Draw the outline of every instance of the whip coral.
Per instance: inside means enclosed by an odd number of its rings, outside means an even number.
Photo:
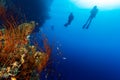
[[[51,49],[48,43],[47,38],[45,38],[45,36],[43,41],[45,50],[41,52],[42,51],[37,50],[37,46],[33,45],[30,45],[29,38],[27,38],[31,33],[35,26],[35,22],[33,21],[27,23],[23,23],[18,25],[13,16],[9,16],[9,20],[8,18],[4,16],[4,24],[2,25],[3,27],[4,28],[0,29],[0,79],[11,80],[39,80],[39,74],[45,67],[46,66],[50,56],[51,50]],[[4,13],[0,13],[0,15],[2,14]],[[4,9],[2,8],[0,8],[0,9]]]

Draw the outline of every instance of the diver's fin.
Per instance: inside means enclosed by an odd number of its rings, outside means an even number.
[[[86,28],[87,30],[89,27],[89,25],[87,25]]]
[[[65,27],[69,26],[68,25],[68,23],[64,24]]]
[[[83,30],[86,26],[86,25],[85,23],[82,28]]]

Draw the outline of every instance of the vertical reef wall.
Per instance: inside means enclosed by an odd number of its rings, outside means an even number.
[[[39,80],[40,76],[41,75],[39,75],[46,66],[50,57],[51,53],[51,49],[47,39],[45,36],[41,36],[42,38],[42,42],[43,46],[38,46],[38,42],[29,39],[34,39],[29,36],[34,32],[38,32],[40,27],[44,24],[45,20],[50,18],[49,17],[48,13],[49,11],[49,7],[51,3],[49,0],[40,0],[0,0],[0,79],[3,80]],[[32,43],[31,45],[31,41],[33,41]],[[45,48],[42,48],[43,47]]]

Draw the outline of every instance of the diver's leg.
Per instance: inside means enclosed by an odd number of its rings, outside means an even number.
[[[71,23],[71,22],[72,21],[68,22],[68,25],[72,24]]]
[[[67,20],[69,21],[63,26],[67,26],[66,27],[71,24],[72,21],[71,20]]]
[[[70,20],[68,19],[67,23],[64,24],[65,28],[66,27],[70,24]]]
[[[88,29],[93,19],[92,17],[89,21],[88,26],[87,24],[86,29]]]
[[[84,29],[86,25],[85,23],[82,28]]]
[[[88,23],[91,17],[89,17],[86,22],[83,26],[82,28],[84,28],[82,29],[86,28],[86,26]]]

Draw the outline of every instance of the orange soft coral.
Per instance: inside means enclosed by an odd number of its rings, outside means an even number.
[[[16,24],[16,22],[12,16],[10,17],[13,23],[12,23],[6,18],[3,19],[6,21],[4,25],[4,30],[3,28],[0,32],[0,64],[0,74],[1,72],[0,78],[6,77],[5,78],[8,80],[10,76],[12,80],[14,77],[15,79],[30,80],[32,72],[36,70],[40,73],[46,66],[50,56],[51,51],[50,47],[46,38],[44,38],[44,41],[43,41],[45,49],[45,52],[43,52],[37,51],[37,46],[33,45],[29,45],[29,39],[27,39],[27,36],[30,35],[35,26],[35,22],[33,21],[29,23],[23,23],[19,25]],[[4,74],[3,72],[4,70]]]

